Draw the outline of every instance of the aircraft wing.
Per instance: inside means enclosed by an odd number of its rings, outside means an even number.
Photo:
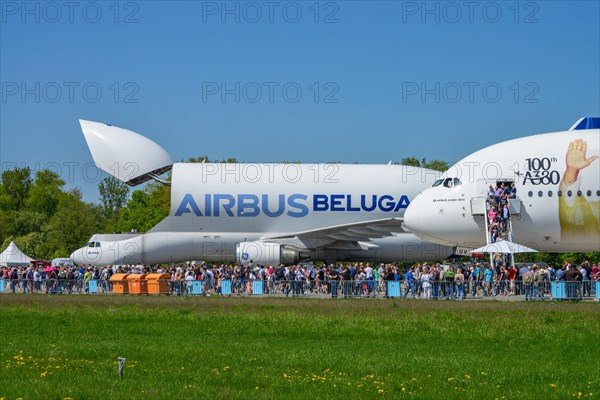
[[[262,239],[287,239],[291,238],[306,239],[316,239],[334,241],[367,241],[370,239],[388,237],[398,233],[407,232],[401,225],[403,220],[402,218],[389,218],[387,219],[374,220],[355,223],[337,225],[328,227],[276,236],[265,237]]]

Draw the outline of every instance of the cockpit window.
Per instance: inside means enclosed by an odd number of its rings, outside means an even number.
[[[95,247],[95,242],[90,242],[89,244],[88,242],[88,247],[92,247],[91,248]]]
[[[462,183],[459,178],[454,177],[456,178],[450,178],[440,179],[434,182],[435,183],[431,186],[434,187],[442,185],[447,188],[452,188],[460,186]]]
[[[95,244],[97,245],[94,247],[99,248],[102,246],[100,246],[100,242],[96,242]]]

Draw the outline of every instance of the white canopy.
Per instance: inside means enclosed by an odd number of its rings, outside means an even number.
[[[492,243],[487,245],[471,251],[471,253],[508,253],[512,254],[515,253],[534,252],[538,251],[528,247],[515,243],[506,240],[502,240],[495,243]]]
[[[16,245],[14,242],[11,242],[7,248],[0,254],[0,266],[13,266],[26,265],[30,263],[33,259],[24,254]]]

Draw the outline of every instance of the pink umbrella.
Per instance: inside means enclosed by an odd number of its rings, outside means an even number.
[[[58,271],[59,269],[55,267],[47,267],[42,271],[47,272]]]

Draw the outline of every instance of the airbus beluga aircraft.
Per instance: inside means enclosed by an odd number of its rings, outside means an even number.
[[[404,216],[405,226],[419,237],[440,244],[459,247],[459,253],[485,244],[488,240],[486,198],[490,186],[495,188],[497,184],[514,185],[517,190],[517,198],[509,199],[513,241],[544,252],[600,252],[600,165],[598,160],[600,149],[600,117],[587,117],[579,120],[567,131],[535,135],[507,141],[487,147],[468,156],[446,171],[440,179],[413,199]]]
[[[438,179],[441,173],[420,168],[396,165],[315,164],[219,163],[173,163],[166,151],[153,141],[134,132],[102,123],[81,120],[80,124],[95,162],[103,170],[132,186],[154,179],[171,186],[171,211],[167,217],[146,233],[94,235],[86,246],[75,251],[71,256],[77,264],[103,265],[112,264],[148,264],[178,262],[188,260],[202,260],[268,264],[293,263],[303,260],[320,260],[328,262],[348,260],[373,260],[385,262],[404,260],[444,259],[454,253],[452,248],[426,242],[402,228],[403,215],[411,200],[417,193]],[[168,183],[160,176],[171,170],[171,179]]]

